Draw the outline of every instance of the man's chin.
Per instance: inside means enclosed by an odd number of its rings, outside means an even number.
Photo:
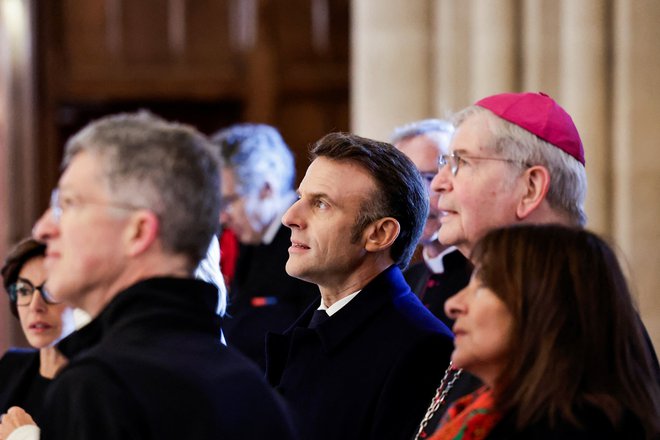
[[[441,244],[445,246],[452,246],[456,245],[458,241],[456,237],[454,235],[440,232],[437,236],[437,241]]]
[[[298,278],[299,271],[298,271],[296,265],[291,263],[290,258],[289,260],[285,266],[285,270],[288,275],[295,278]]]
[[[285,269],[288,275],[294,278],[313,283],[313,281],[308,278],[307,273],[304,269],[294,264],[289,264],[292,262],[289,260],[286,265]]]

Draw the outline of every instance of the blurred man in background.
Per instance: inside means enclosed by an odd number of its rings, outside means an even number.
[[[405,271],[404,275],[414,292],[431,312],[451,328],[453,321],[445,314],[443,302],[468,284],[472,268],[470,262],[455,247],[442,245],[438,240],[438,233],[440,226],[440,212],[438,208],[438,194],[429,190],[430,184],[438,171],[438,160],[442,154],[447,154],[450,140],[453,133],[453,127],[450,122],[437,119],[426,119],[398,127],[390,137],[393,145],[411,159],[420,173],[430,197],[430,207],[422,235],[418,244],[421,248],[422,261],[412,265]]]
[[[282,215],[297,200],[293,187],[295,176],[294,156],[275,127],[262,124],[243,123],[228,127],[214,134],[211,140],[220,151],[222,172],[222,206],[221,223],[235,233],[240,244],[233,280],[229,287],[230,295],[228,314],[225,324],[227,342],[265,368],[264,342],[267,331],[282,331],[288,327],[318,293],[318,287],[290,276],[284,271],[290,244],[290,230],[281,224]]]

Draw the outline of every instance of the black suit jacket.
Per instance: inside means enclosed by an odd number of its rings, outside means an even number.
[[[42,439],[94,440],[115,439],[253,439],[262,438],[289,439],[293,436],[288,414],[282,401],[267,384],[256,367],[241,355],[219,343],[220,322],[215,312],[217,301],[217,288],[198,280],[171,278],[154,278],[139,282],[118,294],[93,321],[61,342],[59,349],[72,360],[55,378],[48,393],[46,422],[42,427]]]
[[[270,245],[263,244],[255,246],[241,245],[234,279],[230,288],[230,303],[228,309],[228,315],[225,319],[224,330],[228,345],[237,349],[254,361],[265,371],[265,336],[268,331],[280,332],[288,328],[305,309],[311,300],[319,296],[318,286],[289,276],[285,270],[290,242],[290,230],[282,225]]]
[[[446,367],[453,348],[451,331],[424,307],[410,290],[398,268],[391,266],[368,284],[355,298],[315,329],[307,329],[308,324],[319,303],[318,298],[285,334],[269,334],[267,340],[267,378],[280,392],[288,402],[300,425],[303,439],[325,440],[410,439],[423,416]]]
[[[38,350],[13,348],[9,350],[0,360],[0,413],[5,413],[10,406],[20,406],[28,412],[38,424],[42,421],[45,394],[51,380],[41,377],[39,373],[40,359]]]

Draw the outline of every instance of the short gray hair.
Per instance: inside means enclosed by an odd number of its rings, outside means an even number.
[[[390,137],[390,143],[394,145],[400,142],[419,136],[425,136],[433,140],[439,145],[447,140],[454,133],[454,128],[451,122],[439,119],[425,119],[406,124],[398,127],[394,130]]]
[[[266,181],[270,184],[275,194],[282,195],[289,193],[292,189],[295,177],[295,167],[293,155],[276,128],[265,124],[243,123],[230,126],[215,133],[210,140],[219,148],[222,166],[230,168],[234,171],[239,189],[243,194],[261,189]]]
[[[193,269],[206,253],[212,236],[216,233],[220,207],[220,194],[219,161],[206,138],[190,126],[165,121],[145,111],[137,113],[112,115],[92,122],[72,137],[66,144],[62,168],[68,166],[74,156],[81,152],[88,152],[99,158],[104,182],[115,201],[150,210],[159,217],[159,237],[165,251],[187,256]]]
[[[456,114],[453,119],[456,128],[468,118],[478,114],[485,114],[494,123],[489,126],[493,142],[489,147],[496,153],[505,155],[509,159],[528,165],[540,165],[545,167],[551,176],[551,180],[547,196],[548,203],[555,209],[567,214],[573,223],[578,226],[585,226],[587,218],[584,209],[584,201],[586,196],[587,182],[585,167],[570,155],[519,126],[497,116],[489,110],[479,106],[470,106]]]

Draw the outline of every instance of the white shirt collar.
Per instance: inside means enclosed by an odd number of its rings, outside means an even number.
[[[455,251],[458,251],[456,247],[450,246],[442,252],[433,258],[428,257],[425,251],[422,252],[423,258],[427,266],[433,273],[437,274],[441,274],[445,272],[444,263],[444,257]]]
[[[360,290],[343,298],[337,301],[329,307],[326,307],[322,299],[318,308],[318,310],[325,310],[328,315],[331,316],[337,312],[347,304],[354,298],[355,298],[360,291]]]

